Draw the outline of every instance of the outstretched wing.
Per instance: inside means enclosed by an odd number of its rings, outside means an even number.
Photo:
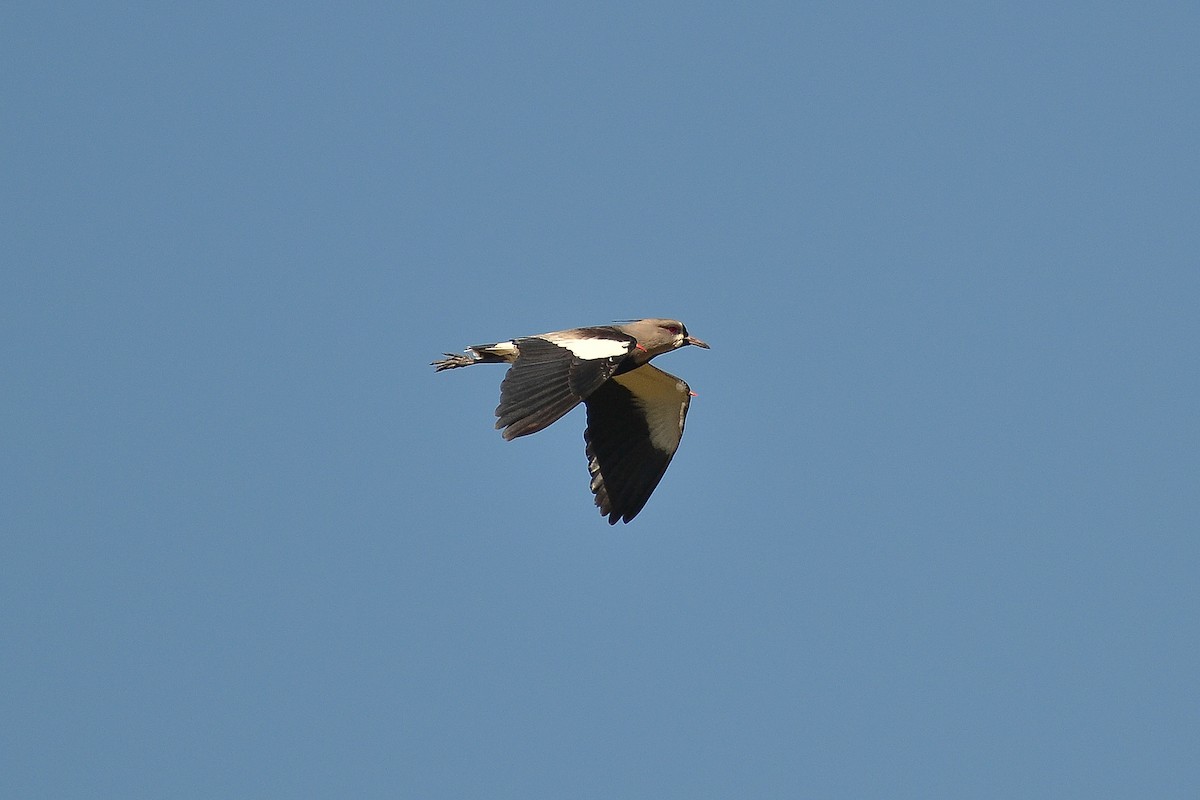
[[[589,336],[589,328],[514,340],[519,353],[501,384],[501,399],[495,413],[498,418],[496,426],[507,440],[539,431],[556,421],[609,380],[636,344],[635,338],[607,331],[605,337]]]
[[[688,385],[680,379],[647,364],[630,371],[617,375],[599,387],[586,398],[588,426],[585,432],[592,490],[596,504],[612,525],[619,519],[629,522],[640,512],[663,476],[680,443],[691,395]]]

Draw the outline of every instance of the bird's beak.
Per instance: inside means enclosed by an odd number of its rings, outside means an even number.
[[[694,345],[706,349],[710,349],[710,346],[705,342],[693,336],[687,336],[684,341],[684,345]]]

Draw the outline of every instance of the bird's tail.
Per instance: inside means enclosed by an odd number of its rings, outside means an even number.
[[[466,349],[464,354],[444,353],[446,358],[431,362],[436,371],[468,366],[477,363],[511,363],[516,357],[518,352],[515,344],[511,341],[471,346]]]

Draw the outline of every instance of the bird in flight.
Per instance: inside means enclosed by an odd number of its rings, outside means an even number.
[[[677,320],[653,318],[601,326],[577,328],[468,347],[463,354],[445,353],[446,358],[431,363],[439,371],[482,363],[511,363],[502,383],[496,426],[507,441],[543,430],[583,401],[587,410],[586,452],[595,504],[611,524],[631,521],[643,508],[660,481],[680,443],[692,392],[686,382],[649,364],[654,357],[691,344],[708,350],[709,344],[688,334],[686,327]]]

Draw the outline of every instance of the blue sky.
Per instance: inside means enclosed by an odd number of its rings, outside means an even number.
[[[0,25],[2,184],[0,538],[0,795],[7,797],[820,797],[1196,797],[1200,789],[1200,462],[1198,306],[1200,295],[1200,74],[1195,3],[637,4],[9,4]],[[591,505],[579,410],[538,435],[507,444],[491,427],[502,368],[434,374],[428,361],[468,344],[640,316],[676,316],[712,345],[659,359],[697,391],[680,452],[649,505],[631,525],[610,528]]]

